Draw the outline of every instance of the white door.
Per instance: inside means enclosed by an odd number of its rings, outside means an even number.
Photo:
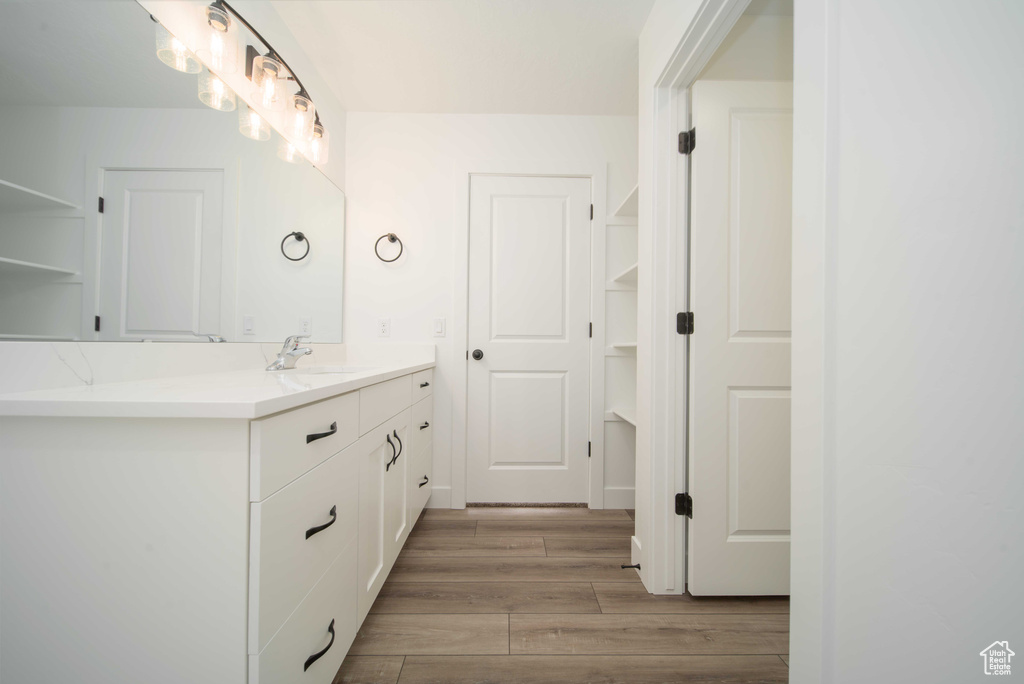
[[[221,333],[220,324],[223,212],[223,172],[218,170],[205,171],[173,171],[121,170],[104,172],[104,207],[100,275],[100,340],[113,340],[146,338],[196,340],[198,335]]]
[[[541,503],[584,502],[588,501],[590,230],[591,184],[588,178],[472,176],[470,191],[469,303],[468,340],[468,502]]]
[[[790,520],[790,352],[792,124],[792,83],[712,82],[697,82],[692,89],[692,116],[697,135],[691,158],[691,306],[696,320],[690,342],[689,485],[695,511],[688,527],[688,590],[695,595],[784,595],[789,593]]]

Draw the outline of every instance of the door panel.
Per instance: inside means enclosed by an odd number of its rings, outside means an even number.
[[[582,178],[472,176],[470,198],[469,349],[483,352],[481,360],[468,359],[468,500],[472,502],[585,502],[588,498],[590,261],[590,179]]]
[[[688,525],[687,587],[693,595],[780,595],[789,594],[790,330],[792,127],[792,84],[786,83],[701,81],[692,90],[693,125],[699,130],[699,142],[691,156],[691,306],[695,312],[695,332],[690,338],[689,489],[695,513]]]
[[[105,205],[100,276],[100,312],[103,322],[100,337],[104,340],[133,339],[195,339],[195,335],[220,333],[223,208],[223,171],[170,171],[124,170],[104,172]]]

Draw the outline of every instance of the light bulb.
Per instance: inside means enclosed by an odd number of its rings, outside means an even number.
[[[235,93],[217,76],[208,70],[204,70],[200,75],[198,81],[198,89],[199,99],[206,105],[218,111],[233,111],[236,106],[236,100]]]
[[[278,157],[289,163],[298,163],[303,160],[303,156],[300,150],[292,143],[283,137],[281,137],[278,149]]]
[[[185,73],[198,74],[202,69],[202,65],[194,54],[189,50],[185,44],[161,25],[157,23],[156,30],[156,54],[161,61],[174,69]]]
[[[253,59],[252,74],[253,90],[252,94],[261,108],[271,111],[280,111],[284,109],[285,101],[284,93],[279,80],[283,72],[283,66],[280,61],[269,56],[258,56]]]
[[[328,159],[329,145],[329,133],[318,120],[313,127],[313,136],[308,145],[307,157],[314,165],[321,165],[326,163]]]
[[[210,68],[219,74],[231,74],[237,70],[238,56],[238,50],[237,31],[230,15],[219,3],[203,8],[203,15],[207,24],[207,28],[201,40],[202,45],[197,52]]]
[[[295,139],[308,142],[313,136],[313,127],[315,119],[315,108],[311,100],[303,94],[298,94],[291,97],[292,107],[289,111],[287,125],[291,136]]]
[[[239,108],[239,129],[242,134],[251,139],[261,141],[269,140],[271,132],[270,125],[256,112],[247,106],[243,108]]]

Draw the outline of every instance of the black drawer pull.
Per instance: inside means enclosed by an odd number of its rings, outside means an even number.
[[[332,435],[337,432],[337,422],[333,422],[330,427],[329,431],[321,433],[309,434],[306,436],[306,440],[307,444],[312,442]]]
[[[420,388],[424,388],[429,386],[431,384],[428,382],[424,382],[420,384]]]
[[[331,519],[330,521],[324,524],[308,529],[305,534],[305,538],[308,539],[312,536],[328,528],[335,523],[337,519],[336,506],[332,506],[329,512]]]
[[[422,430],[428,428],[430,424],[428,424],[430,423],[425,421],[423,425],[419,426],[419,429]]]
[[[331,637],[330,641],[326,647],[320,651],[308,657],[305,662],[303,670],[308,670],[310,666],[328,652],[333,645],[335,638],[334,619],[332,619],[328,628],[328,632],[330,633]]]
[[[397,434],[397,431],[393,431],[393,435],[398,442],[399,447],[398,452],[394,457],[392,461],[392,465],[396,462],[403,452],[404,450],[404,446],[401,440]]]
[[[418,487],[421,488],[427,484],[429,483],[429,479],[425,474],[424,476],[424,481],[420,483],[419,483]]]
[[[387,443],[391,446],[393,453],[393,458],[389,460],[386,464],[386,471],[389,471],[391,465],[397,460],[397,456],[398,452],[394,444],[391,440],[391,436],[387,434]]]

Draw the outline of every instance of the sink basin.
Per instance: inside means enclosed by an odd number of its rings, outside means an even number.
[[[299,368],[293,369],[294,374],[309,375],[336,374],[347,374],[360,373],[375,370],[376,367],[366,366],[312,366],[314,367]]]

